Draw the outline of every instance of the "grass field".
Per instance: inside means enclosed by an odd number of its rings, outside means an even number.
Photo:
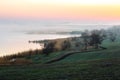
[[[63,63],[74,62],[85,61],[94,60],[107,59],[116,58],[120,58],[120,42],[111,42],[113,43],[109,42],[105,42],[101,45],[107,48],[106,50],[101,50],[90,52],[77,53],[69,56],[68,57],[57,62],[55,63]],[[34,62],[35,63],[45,63],[45,62],[57,57],[58,57],[64,54],[65,53],[67,53],[67,51],[63,51],[59,52],[55,52],[50,54],[49,56],[41,55],[37,54],[39,55],[35,55],[31,56],[31,58]]]
[[[41,65],[39,64],[19,66],[1,66],[0,69],[0,80],[120,80],[120,60],[118,59],[105,59],[103,60],[90,61],[82,62],[74,62],[62,64],[47,64]]]
[[[45,62],[57,57],[66,53],[66,51],[60,52],[51,53],[49,56],[41,55],[34,55],[28,58],[31,59],[33,62],[33,64],[27,65],[14,65],[4,66],[0,66],[0,80],[120,80],[120,43],[118,42],[112,43],[108,42],[104,42],[103,45],[104,46],[108,48],[109,49],[104,50],[91,52],[81,53],[74,54],[67,57],[57,62],[56,62],[49,64],[44,64]],[[25,58],[27,58],[26,56]]]

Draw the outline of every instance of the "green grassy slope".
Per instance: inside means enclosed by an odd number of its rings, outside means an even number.
[[[50,64],[42,64],[45,63],[47,61],[62,55],[65,53],[66,53],[66,51],[54,53],[52,53],[48,56],[42,55],[34,55],[28,58],[31,59],[34,63],[35,64],[27,65],[14,65],[4,66],[0,66],[0,80],[120,80],[120,43],[118,42],[113,43],[105,42],[104,41],[103,46],[104,46],[108,48],[107,50],[97,51],[93,52],[79,53],[71,55],[65,58],[64,59],[54,63]],[[27,58],[29,57],[25,57],[23,58]]]
[[[61,63],[76,62],[83,61],[94,60],[107,59],[116,58],[120,58],[120,42],[112,42],[114,43],[108,42],[104,42],[102,46],[106,47],[108,49],[105,50],[89,52],[77,53],[71,55],[55,63]],[[50,54],[49,56],[41,55],[40,54],[31,56],[30,59],[32,59],[33,63],[36,63],[34,64],[39,63],[45,63],[47,61],[51,60],[64,54],[68,52],[66,51],[62,51],[60,52],[55,52]]]
[[[109,58],[107,59],[112,58],[120,58],[120,50],[118,49],[114,49],[116,50],[110,50],[98,51],[94,52],[80,53],[71,55],[64,59],[58,62],[72,62],[79,61],[92,60],[104,59]]]
[[[42,54],[32,55],[32,56],[28,58],[29,57],[25,57],[23,58],[30,59],[32,60],[34,64],[44,64],[45,62],[57,57],[62,55],[67,52],[65,51],[60,51],[62,52],[57,52],[51,53],[51,54],[47,56]]]
[[[118,42],[110,43],[109,41],[108,43],[106,42],[102,44],[104,45],[103,46],[107,47],[107,49],[105,50],[90,52],[82,53],[78,53],[71,55],[64,59],[57,62],[58,63],[63,63],[74,62],[78,61],[76,62],[83,61],[94,60],[107,59],[116,58],[120,58],[120,43]]]
[[[36,64],[32,65],[16,66],[0,66],[0,80],[120,80],[120,59],[110,59],[108,60],[107,59],[103,60],[92,61],[84,62],[76,62],[61,64],[50,64],[45,65],[47,64],[39,65],[41,64],[34,65]]]
[[[55,62],[56,63],[65,63],[74,62],[85,61],[98,60],[105,59],[120,58],[120,42],[119,41],[115,42],[104,41],[102,45],[103,46],[107,48],[106,50],[101,50],[90,52],[77,53],[70,55],[63,59],[59,61]],[[30,57],[28,58],[32,60],[34,64],[44,64],[44,63],[60,56],[64,55],[64,54],[68,52],[66,51],[62,51],[60,52],[56,52],[52,53],[48,56],[42,55],[41,54],[33,55]],[[24,57],[27,58],[29,57]]]

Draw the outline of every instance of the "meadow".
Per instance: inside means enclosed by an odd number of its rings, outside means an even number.
[[[118,36],[117,39],[113,36],[111,37],[113,38],[103,40],[101,45],[99,45],[104,47],[104,49],[97,48],[95,44],[95,47],[86,49],[81,51],[76,51],[76,49],[71,51],[70,52],[69,46],[65,45],[66,43],[63,39],[61,40],[59,39],[56,40],[60,43],[58,48],[60,48],[60,50],[56,50],[51,43],[51,41],[48,43],[50,43],[46,48],[45,50],[33,50],[27,51],[12,55],[2,57],[1,59],[0,57],[0,80],[120,80],[120,40]],[[55,40],[52,40],[52,43],[56,42],[57,45],[53,45],[55,46],[59,45],[58,44]],[[64,43],[61,48],[60,44],[62,44],[62,40]],[[44,51],[46,52],[50,52],[49,54],[44,53]],[[76,40],[80,41],[77,39],[75,39],[76,42]],[[102,38],[97,37],[100,39]],[[66,39],[69,40],[71,39]]]
[[[49,64],[45,64],[45,62],[62,55],[68,51],[64,51],[54,52],[47,56],[39,54],[33,55],[30,57],[25,56],[22,58],[29,59],[33,62],[31,64],[17,65],[1,65],[0,68],[0,80],[120,80],[120,51],[119,46],[120,48],[119,42],[113,42],[113,43],[106,41],[104,41],[102,45],[108,48],[105,50],[101,50],[90,52],[78,53],[70,55],[63,59]]]

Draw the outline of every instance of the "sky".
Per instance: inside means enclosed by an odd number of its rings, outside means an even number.
[[[98,22],[100,24],[119,24],[120,26],[120,0],[0,0],[0,36],[2,37],[0,41],[0,55],[2,55],[8,53],[18,52],[20,49],[21,51],[27,48],[29,48],[29,45],[27,44],[28,40],[42,38],[37,36],[40,36],[38,35],[29,35],[25,34],[26,32],[31,31],[45,31],[46,29],[46,32],[51,30],[52,31],[59,30],[63,31],[63,29],[67,31],[76,30],[92,29],[96,28],[98,29],[107,27],[111,27],[111,25],[110,26],[106,25],[98,25]],[[91,26],[89,25],[86,26],[86,23],[87,24],[92,24]],[[43,34],[43,38],[46,37],[48,38],[48,36],[44,36]],[[93,26],[93,24],[96,24],[97,24],[97,28],[96,25]],[[83,26],[84,24],[85,24],[85,26]],[[25,47],[22,46],[24,45]]]
[[[120,0],[0,0],[0,19],[26,19],[30,20],[35,19],[47,19],[54,20],[58,19],[63,20],[75,20],[97,22],[102,22],[111,23],[111,22],[115,23],[119,23],[120,19]]]

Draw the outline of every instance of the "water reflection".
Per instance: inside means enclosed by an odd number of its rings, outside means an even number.
[[[1,40],[0,45],[1,43],[0,48],[0,56],[14,54],[12,53],[16,53],[28,50],[41,49],[41,46],[38,44],[29,43],[28,41],[31,40],[38,40],[51,39],[62,38],[74,36],[78,36],[76,35],[64,35],[52,34],[48,34],[34,35],[29,35],[25,34],[21,33],[23,34],[19,33],[17,33],[11,34],[10,32],[9,36],[5,37],[7,38],[3,37],[5,38]]]

